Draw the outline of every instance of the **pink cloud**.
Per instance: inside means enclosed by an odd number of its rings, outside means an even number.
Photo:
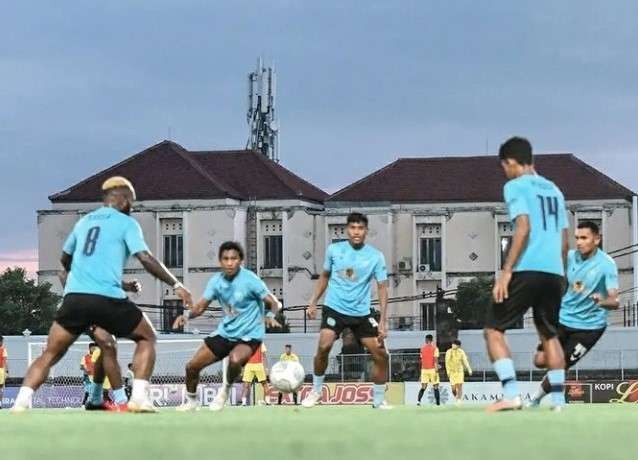
[[[35,278],[38,270],[38,254],[36,249],[30,249],[26,250],[23,250],[5,253],[0,253],[0,272],[2,272],[8,268],[21,267],[26,269],[29,277]]]

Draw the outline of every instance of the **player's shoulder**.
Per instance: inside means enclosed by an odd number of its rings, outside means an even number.
[[[599,258],[602,262],[603,263],[609,267],[613,267],[614,269],[618,266],[617,265],[614,259],[608,254],[602,250],[599,249],[598,253],[599,257]]]
[[[526,190],[530,188],[530,184],[527,178],[528,176],[521,176],[516,178],[511,179],[506,182],[503,187],[504,192],[506,195],[510,195],[524,192]]]
[[[245,281],[252,282],[259,282],[262,280],[261,279],[256,273],[249,269],[244,267],[241,267],[240,272],[240,274]]]

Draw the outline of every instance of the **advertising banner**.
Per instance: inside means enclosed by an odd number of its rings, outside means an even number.
[[[638,403],[638,380],[626,380],[622,381],[602,381],[590,383],[592,390],[592,402],[597,403]]]
[[[372,405],[374,383],[348,382],[343,383],[327,383],[323,385],[322,392],[322,404],[327,405]],[[385,399],[389,404],[396,405],[404,404],[404,383],[387,383],[386,388]],[[312,384],[304,384],[298,392],[298,402],[302,401],[305,397],[312,389]],[[282,404],[293,404],[292,394],[283,394]],[[271,387],[270,396],[270,401],[273,402],[277,401],[278,391]],[[257,399],[260,399],[261,392],[261,388],[257,387]]]
[[[500,382],[468,382],[463,385],[463,396],[462,400],[464,404],[488,404],[496,401],[502,397],[502,387]],[[417,402],[418,393],[421,387],[420,382],[405,382],[405,404],[415,406]],[[523,402],[529,401],[538,389],[540,382],[518,382],[519,388]],[[454,404],[455,401],[449,383],[446,382],[439,385],[440,399],[442,405],[447,404]],[[422,405],[435,404],[434,393],[431,385],[429,385],[421,401]]]

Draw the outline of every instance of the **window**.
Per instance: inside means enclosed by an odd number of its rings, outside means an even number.
[[[162,330],[169,332],[183,332],[183,326],[178,329],[174,331],[172,327],[175,320],[179,315],[183,314],[184,310],[181,300],[165,300],[163,305],[162,316]]]
[[[264,236],[264,264],[263,268],[268,269],[279,269],[283,268],[283,237],[279,235]]]
[[[499,246],[498,250],[499,254],[499,268],[502,269],[506,261],[511,245],[513,237],[514,229],[512,222],[499,222],[498,225],[498,242]]]
[[[419,265],[425,265],[429,267],[428,271],[435,272],[440,272],[442,269],[442,248],[441,225],[435,224],[420,225],[419,238]]]
[[[339,224],[335,225],[330,225],[329,227],[330,243],[336,243],[344,241],[348,241],[348,237],[346,231],[346,225]]]
[[[169,268],[183,268],[183,235],[164,235],[164,252],[163,263]]]

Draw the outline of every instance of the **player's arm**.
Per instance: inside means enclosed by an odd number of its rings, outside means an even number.
[[[183,314],[178,316],[174,321],[173,325],[173,329],[178,329],[186,324],[188,320],[201,316],[205,311],[209,305],[210,305],[211,301],[204,297],[194,304],[186,308],[185,309]]]
[[[380,319],[378,328],[379,336],[382,339],[387,336],[387,314],[388,296],[387,281],[377,282],[377,288],[379,303],[380,315]]]
[[[562,231],[562,254],[563,266],[565,270],[565,273],[567,273],[568,256],[570,247],[569,246],[569,229],[565,227]]]
[[[148,272],[156,278],[159,279],[173,288],[176,294],[183,302],[185,307],[189,307],[193,304],[192,295],[176,277],[154,256],[147,249],[136,253],[135,256],[140,262],[147,272]]]
[[[269,291],[263,299],[265,306],[269,310],[266,315],[265,319],[266,325],[270,328],[281,328],[282,326],[275,318],[278,313],[282,308],[282,305],[276,297],[275,295],[270,292]]]
[[[63,251],[60,260],[63,270],[58,272],[58,277],[60,281],[63,290],[65,287],[68,275],[71,269],[72,261],[72,255]]]
[[[466,353],[463,350],[462,355],[462,359],[463,365],[466,369],[469,375],[472,375],[473,372],[469,363]]]
[[[331,272],[324,270],[320,275],[319,279],[316,283],[313,295],[309,303],[309,306],[307,311],[307,315],[310,319],[314,319],[316,315],[317,307],[318,302],[324,294],[327,288]]]
[[[509,297],[508,289],[514,268],[525,248],[528,242],[531,228],[528,214],[521,214],[515,218],[515,231],[512,239],[512,243],[500,276],[496,282],[493,291],[493,297],[496,303],[501,303]]]
[[[610,310],[614,310],[618,309],[620,305],[619,298],[619,293],[618,289],[609,289],[607,295],[605,299],[600,293],[593,294],[591,297],[598,306],[605,309]]]
[[[451,354],[450,350],[446,351],[445,356],[445,365],[446,371],[449,375],[451,367]]]

